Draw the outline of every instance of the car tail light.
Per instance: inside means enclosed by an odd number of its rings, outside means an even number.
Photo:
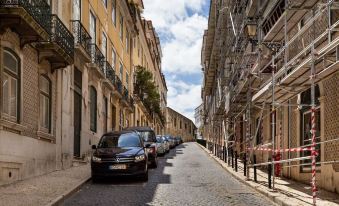
[[[146,150],[150,153],[151,153],[155,154],[156,152],[156,151],[155,147],[151,147]]]

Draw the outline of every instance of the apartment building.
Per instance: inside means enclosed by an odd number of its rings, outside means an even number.
[[[203,134],[202,136],[203,128],[203,116],[204,108],[203,104],[200,104],[195,110],[195,124],[197,128],[196,134],[196,138],[199,139],[204,139]]]
[[[177,137],[177,136],[182,137],[183,141],[185,142],[194,141],[195,139],[196,126],[194,125],[193,121],[178,112],[173,109],[167,106],[166,111],[166,119],[167,117],[166,124],[166,129],[165,133],[172,136]]]
[[[134,57],[133,66],[135,70],[139,66],[144,68],[153,74],[153,80],[156,86],[157,86],[157,90],[160,96],[160,102],[161,114],[165,114],[165,110],[167,103],[167,87],[165,77],[162,72],[161,65],[162,52],[159,38],[152,24],[152,22],[141,17],[140,12],[137,16],[137,23],[136,25],[139,32],[139,35],[135,37],[133,43],[134,51]],[[150,126],[154,129],[157,134],[164,134],[165,126],[163,116],[162,117],[158,114],[145,107],[142,101],[144,97],[142,92],[138,91],[134,91],[134,96],[136,101],[135,116],[135,120],[134,125],[139,126]]]
[[[16,1],[0,1],[0,74],[1,80],[0,93],[1,97],[0,110],[0,185],[57,170],[71,167],[75,161],[88,161],[91,153],[91,145],[96,144],[103,133],[112,130],[120,130],[126,127],[136,125],[137,120],[135,114],[137,105],[134,101],[133,81],[135,64],[138,60],[134,58],[137,50],[133,44],[142,34],[138,28],[140,23],[140,13],[144,7],[141,0],[130,1],[104,0],[56,0],[50,1],[46,0]],[[154,116],[147,119],[143,122],[155,123]],[[154,70],[155,76],[160,75],[155,72],[162,73],[160,69]],[[144,47],[144,52],[149,53],[150,47]],[[160,88],[166,88],[164,79]]]
[[[316,173],[316,186],[335,192],[339,192],[339,146],[338,133],[339,123],[336,118],[339,112],[338,101],[339,35],[338,31],[339,19],[339,1],[300,0],[294,1],[279,0],[275,1],[227,1],[217,1],[212,0],[211,4],[208,27],[204,34],[202,53],[202,63],[204,74],[204,83],[202,91],[205,117],[204,122],[204,135],[215,153],[221,152],[224,147],[228,148],[228,152],[253,162],[255,157],[257,163],[262,163],[264,169],[273,160],[282,159],[287,161],[275,165],[273,175],[284,177],[307,183],[311,182],[313,173]],[[304,148],[304,151],[297,150],[293,151],[294,148]],[[316,160],[313,165],[312,159]]]

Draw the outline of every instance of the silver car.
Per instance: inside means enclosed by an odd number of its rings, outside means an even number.
[[[159,136],[159,134],[156,138],[157,142],[156,141],[157,147],[157,153],[160,157],[160,155],[164,155],[166,152],[166,148],[165,143],[162,137],[163,136]]]
[[[164,141],[166,153],[168,153],[170,150],[170,143],[168,139],[164,136],[162,136],[163,141]]]

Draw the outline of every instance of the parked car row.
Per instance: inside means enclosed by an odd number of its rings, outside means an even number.
[[[95,181],[101,178],[115,176],[139,176],[142,180],[147,181],[148,179],[148,170],[149,166],[156,168],[158,163],[157,156],[164,155],[170,151],[170,149],[182,143],[181,137],[163,136],[160,135],[156,136],[154,131],[149,127],[131,127],[118,132],[110,132],[103,135],[99,141],[98,145],[92,145],[93,153],[91,160],[91,164],[92,180]]]

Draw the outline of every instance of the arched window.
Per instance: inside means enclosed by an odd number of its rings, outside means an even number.
[[[41,128],[47,129],[50,134],[51,130],[51,86],[51,82],[47,76],[41,75],[39,78],[40,101],[40,111],[39,109],[40,115],[40,124]]]
[[[92,86],[90,86],[90,130],[94,132],[98,131],[97,130],[97,93],[96,89]]]
[[[311,114],[312,116],[311,107],[312,100],[311,97],[311,89],[309,89],[302,93],[301,94],[301,102],[302,106],[301,113],[301,134],[300,145],[303,146],[311,146],[312,142],[312,135],[311,128],[312,130],[312,125]],[[316,84],[315,91],[315,109],[316,107],[315,114],[316,138],[316,142],[320,142],[321,126],[320,104],[319,100],[320,94],[319,86],[317,85]],[[306,159],[308,160],[302,160],[300,164],[304,164],[301,167],[301,172],[311,172],[311,159]],[[300,155],[302,157],[309,156],[311,155],[311,151],[302,151]],[[316,145],[316,150],[318,150],[319,154],[317,157],[317,162],[319,162],[321,158],[320,157],[320,144]]]
[[[5,48],[3,51],[3,62],[2,67],[3,65],[2,86],[2,110],[4,117],[12,121],[19,122],[20,116],[20,64],[20,60],[16,54],[12,50]]]

